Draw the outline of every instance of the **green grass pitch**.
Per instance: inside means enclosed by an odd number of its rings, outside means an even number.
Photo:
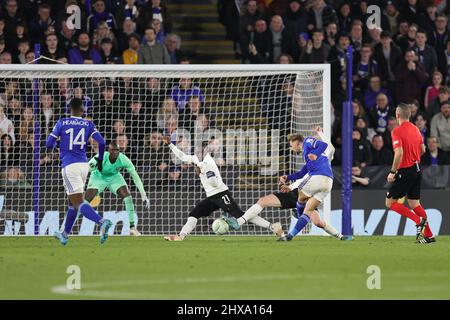
[[[72,237],[67,247],[63,247],[51,237],[0,238],[0,299],[330,299],[450,299],[450,237],[438,236],[438,242],[430,245],[415,244],[413,237],[358,237],[351,241],[340,241],[327,237],[303,237],[288,243],[278,242],[272,237],[191,237],[183,242],[166,242],[160,237],[109,237],[103,246],[99,245],[98,237]],[[71,265],[78,265],[81,271],[81,290],[70,291],[66,289],[67,269]],[[367,268],[372,265],[379,265],[381,273],[381,289],[368,290],[367,285]]]

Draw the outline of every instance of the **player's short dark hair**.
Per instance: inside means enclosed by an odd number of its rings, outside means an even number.
[[[119,148],[119,147],[116,141],[112,141],[108,144],[111,146],[115,148]]]
[[[399,114],[399,117],[404,120],[409,120],[411,116],[411,111],[408,104],[404,103],[400,103],[397,107],[397,110]]]
[[[296,133],[292,133],[294,134],[289,134],[288,136],[288,140],[289,142],[296,141],[303,142],[304,140],[304,139],[303,135]]]
[[[78,98],[73,98],[70,102],[70,108],[72,111],[79,112],[83,110],[83,103],[82,99]]]

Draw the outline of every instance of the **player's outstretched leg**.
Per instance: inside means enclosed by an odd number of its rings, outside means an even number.
[[[96,212],[90,205],[87,201],[84,201],[79,207],[79,212],[88,219],[94,222],[99,225],[100,225],[100,243],[102,244],[107,240],[108,236],[108,232],[111,226],[112,226],[112,222],[108,219],[104,219],[99,215]]]
[[[187,221],[178,235],[171,235],[164,237],[165,240],[170,241],[183,241],[195,228],[197,224],[198,219],[196,217],[190,216]]]
[[[130,195],[126,197],[123,200],[126,210],[128,214],[130,226],[130,234],[134,236],[140,236],[141,234],[137,229],[136,225],[135,224],[135,209],[132,197]]]

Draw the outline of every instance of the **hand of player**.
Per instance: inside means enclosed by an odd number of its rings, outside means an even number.
[[[287,193],[291,191],[291,190],[288,185],[284,184],[280,186],[280,192],[285,193]]]
[[[287,181],[288,178],[285,174],[283,177],[282,175],[279,179],[279,182],[280,186],[283,185],[285,185]]]
[[[170,140],[170,136],[163,136],[162,140],[164,145],[169,145],[171,141]]]
[[[391,183],[395,181],[395,174],[393,173],[389,173],[389,175],[387,176],[387,180],[390,184]]]
[[[317,156],[313,154],[311,154],[311,153],[307,155],[308,159],[312,161],[313,161],[317,160]]]
[[[324,131],[322,129],[321,126],[316,126],[314,129],[317,133],[322,132]]]
[[[102,161],[100,161],[98,157],[95,157],[95,158],[97,162],[96,166],[99,172],[102,172],[103,167],[102,165]]]

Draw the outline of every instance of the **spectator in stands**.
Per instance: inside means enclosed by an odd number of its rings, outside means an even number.
[[[84,111],[84,115],[87,116],[92,117],[93,109],[93,102],[92,98],[87,95],[83,89],[82,84],[78,82],[72,85],[72,93],[74,98],[78,98],[82,100],[83,102]],[[71,97],[66,103],[65,110],[61,110],[67,114],[70,114],[69,104],[72,99]]]
[[[179,115],[178,111],[176,107],[176,101],[171,98],[166,98],[163,103],[161,107],[157,112],[155,117],[156,119],[156,125],[158,129],[162,132],[166,128],[166,124],[169,119],[175,119],[178,123]]]
[[[330,53],[328,59],[331,65],[331,78],[332,96],[341,90],[341,81],[345,76],[345,56],[348,48],[350,44],[350,39],[347,34],[341,33],[338,37],[337,44],[331,48]]]
[[[438,60],[443,57],[444,59],[443,54],[446,48],[449,37],[448,24],[448,17],[442,14],[437,16],[435,20],[435,25],[433,33],[430,34],[429,43],[436,51],[438,56]]]
[[[37,15],[34,19],[30,21],[29,26],[30,34],[30,38],[33,43],[42,42],[45,37],[44,33],[49,26],[54,26],[55,22],[51,16],[51,7],[47,3],[43,3],[39,5]]]
[[[358,52],[362,49],[364,42],[365,42],[363,36],[363,26],[361,21],[360,20],[356,20],[352,23],[351,28],[349,36],[350,34],[350,40],[355,50]]]
[[[404,55],[408,49],[413,48],[416,44],[416,38],[418,30],[418,26],[415,24],[411,24],[408,29],[408,33],[404,36],[400,37],[397,41],[398,46],[400,47]]]
[[[137,155],[136,149],[130,146],[128,136],[124,134],[122,135],[118,135],[115,140],[119,148],[119,151],[123,153],[129,157],[132,162],[136,161]]]
[[[424,165],[449,165],[450,163],[450,158],[448,154],[441,149],[439,147],[438,139],[432,136],[427,139],[427,148],[426,153],[422,155],[421,160],[421,164]]]
[[[9,120],[5,113],[5,109],[4,106],[0,105],[0,136],[7,134],[11,137],[13,141],[15,141],[14,126],[11,120]]]
[[[62,113],[59,107],[55,105],[54,100],[52,94],[48,92],[45,92],[40,95],[40,118],[41,136],[46,137],[51,133],[54,126],[61,116]]]
[[[168,34],[172,32],[172,21],[169,13],[167,7],[163,4],[161,0],[152,0],[147,2],[141,7],[140,11],[139,24],[141,30],[145,30],[148,26],[148,22],[154,19],[159,19],[162,23],[164,32]]]
[[[167,35],[162,28],[162,24],[160,20],[158,19],[152,19],[150,25],[155,31],[156,33],[156,42],[160,44],[164,44]]]
[[[431,102],[438,98],[439,94],[439,88],[440,90],[442,84],[443,78],[442,74],[438,71],[434,71],[432,74],[432,85],[428,86],[425,93],[425,95],[424,106],[426,110],[430,106],[430,102]]]
[[[17,0],[6,0],[5,9],[2,13],[2,17],[5,22],[4,35],[5,33],[5,41],[7,45],[8,50],[10,49],[9,45],[14,47],[13,43],[16,33],[16,29],[18,25],[24,23],[25,19],[23,15],[18,8],[18,4]]]
[[[109,29],[115,31],[116,29],[116,22],[115,18],[113,14],[107,11],[104,0],[94,0],[93,5],[94,10],[93,10],[91,15],[87,18],[87,32],[92,36],[96,30],[101,22],[106,22]]]
[[[170,95],[175,102],[176,102],[177,108],[179,112],[183,112],[188,102],[193,95],[199,97],[201,103],[204,103],[205,99],[204,95],[201,89],[197,86],[193,84],[191,78],[181,78],[178,85],[176,85],[173,87]]]
[[[93,120],[97,127],[98,131],[104,133],[106,141],[111,141],[111,134],[113,122],[113,115],[119,115],[124,114],[124,110],[122,110],[123,105],[119,98],[118,100],[116,89],[115,91],[112,83],[107,82],[104,86],[102,91],[100,100],[93,99],[95,103],[93,107]],[[110,116],[104,116],[105,114]]]
[[[441,86],[439,89],[437,98],[433,100],[425,110],[427,114],[428,119],[432,119],[434,115],[438,114],[440,111],[440,107],[442,103],[448,101],[450,98],[450,91],[449,87],[445,86]]]
[[[138,95],[134,95],[130,100],[129,105],[129,111],[126,112],[125,125],[127,131],[130,136],[131,143],[134,147],[138,147],[143,142],[146,132],[147,128],[153,127],[151,120],[151,115],[147,114],[142,102]]]
[[[18,160],[18,164],[24,171],[32,167],[33,156],[34,136],[34,120],[33,109],[30,107],[24,107],[23,111],[19,126],[19,138],[14,144],[16,152],[21,156]]]
[[[397,66],[401,63],[402,59],[402,55],[401,50],[392,40],[391,35],[387,32],[382,32],[381,37],[381,42],[375,46],[374,58],[378,62],[379,66],[379,70],[380,76],[382,80],[387,86],[390,92],[394,93],[396,88],[395,81],[395,70]]]
[[[376,97],[381,93],[385,94],[388,98],[389,103],[390,105],[394,105],[392,96],[391,95],[387,89],[381,86],[381,80],[380,76],[376,75],[369,78],[369,86],[367,90],[365,91],[364,96],[364,102],[366,110],[370,110],[374,108],[376,104]]]
[[[422,87],[427,80],[428,79],[428,75],[422,63],[419,62],[415,53],[413,49],[408,49],[405,54],[403,62],[397,66],[395,73],[396,77],[397,94],[396,97],[398,103],[405,102],[411,99],[421,100],[421,91]]]
[[[146,42],[141,47],[139,51],[138,58],[138,64],[170,64],[170,57],[166,47],[164,45],[156,43],[156,33],[154,29],[150,27],[145,29],[145,36]]]
[[[122,62],[121,57],[117,55],[117,54],[113,47],[113,41],[109,38],[104,38],[101,43],[100,52],[102,61],[106,64],[121,64]]]
[[[387,125],[389,117],[394,116],[395,114],[395,108],[389,105],[389,101],[387,96],[383,93],[377,95],[375,108],[370,109],[369,113],[370,125],[378,133],[382,133],[386,132]]]
[[[297,43],[299,56],[302,56],[305,51],[306,51],[308,43],[311,41],[308,33],[304,32],[305,33],[300,33],[297,38]]]
[[[418,113],[415,118],[414,124],[417,126],[422,136],[424,142],[428,141],[425,139],[428,137],[429,133],[427,125],[427,121],[426,117],[424,113]]]
[[[313,64],[326,63],[331,49],[327,43],[324,43],[324,35],[322,30],[318,29],[313,31],[312,37],[312,41],[309,41],[307,45],[306,50],[301,54],[300,59],[300,63],[308,63]]]
[[[2,35],[0,38],[0,55],[5,52],[6,47],[4,38],[3,37]]]
[[[383,135],[384,140],[387,148],[392,149],[392,138],[391,134],[392,132],[398,125],[396,118],[393,116],[388,119],[388,123],[386,132]]]
[[[420,107],[420,105],[419,101],[415,99],[412,99],[408,101],[408,106],[410,110],[411,115],[410,120],[410,121],[414,123]]]
[[[270,29],[272,37],[272,46],[273,50],[272,55],[273,62],[277,61],[277,60],[282,53],[286,53],[291,55],[295,61],[298,61],[299,51],[295,39],[294,35],[284,26],[281,16],[276,15],[271,18]]]
[[[7,104],[8,106],[6,114],[7,114],[9,119],[12,121],[15,131],[15,136],[17,136],[19,127],[19,125],[23,107],[22,102],[18,97],[13,96],[9,99]]]
[[[56,62],[57,61],[64,63],[68,63],[66,52],[58,46],[58,39],[56,35],[57,34],[50,34],[45,37],[45,45],[42,51],[42,55],[48,58],[56,61],[52,61],[47,59],[41,59],[38,63],[45,64],[54,64],[58,63]]]
[[[353,146],[353,162],[362,167],[366,167],[366,166],[371,164],[372,160],[371,149],[370,144],[368,140],[363,138],[360,130],[354,129],[352,134]]]
[[[436,69],[438,65],[437,56],[436,51],[430,45],[426,44],[427,40],[427,36],[425,30],[419,30],[416,34],[415,44],[413,48],[415,51],[419,61],[423,64],[427,73],[431,76]]]
[[[296,35],[300,33],[309,31],[307,26],[308,20],[308,14],[307,10],[303,6],[304,2],[297,0],[289,0],[289,6],[286,11],[283,17],[283,20],[287,29],[293,34]],[[255,2],[256,5],[256,1]]]
[[[100,50],[103,39],[110,39],[115,42],[115,37],[113,32],[111,30],[106,22],[103,21],[99,23],[97,28],[93,35],[93,45],[96,49]]]
[[[140,160],[137,164],[141,167],[146,171],[155,172],[159,173],[162,176],[156,177],[157,183],[161,183],[164,178],[163,174],[166,173],[166,176],[169,168],[170,160],[170,149],[162,143],[162,134],[157,131],[152,131],[151,134],[146,136],[144,140],[144,146],[143,151],[140,155]]]
[[[186,108],[180,112],[179,117],[179,127],[182,127],[188,130],[193,134],[195,126],[196,121],[201,114],[210,115],[210,110],[202,106],[202,102],[200,101],[200,97],[196,96],[191,96],[188,103]]]
[[[364,109],[360,101],[356,99],[354,99],[352,103],[353,111],[353,119],[354,123],[356,123],[357,118],[362,117],[366,119],[366,114]]]
[[[14,152],[14,143],[12,137],[5,133],[1,136],[0,137],[0,170],[4,170],[6,168],[16,165],[17,156]]]
[[[30,188],[31,184],[26,181],[26,179],[25,175],[19,167],[13,166],[14,167],[7,168],[6,171],[1,174],[0,178],[1,178],[0,183],[2,188],[12,188],[10,187],[19,188]]]
[[[30,45],[28,40],[27,39],[23,39],[18,42],[18,46],[16,52],[16,53],[14,56],[13,63],[21,64],[25,64],[26,62],[26,54],[29,50],[30,52]]]
[[[62,50],[66,51],[67,52],[71,49],[76,46],[79,34],[77,30],[69,28],[67,24],[67,20],[63,20],[61,23],[61,30],[58,34],[58,42]]]
[[[423,12],[419,13],[419,26],[427,33],[428,37],[433,34],[435,25],[435,21],[437,17],[437,7],[432,1],[427,4],[426,8],[426,12]]]
[[[170,58],[170,63],[173,64],[179,64],[181,60],[184,56],[184,54],[181,50],[181,39],[178,35],[174,34],[170,34],[166,37],[165,41],[165,45],[169,54]]]
[[[327,5],[324,0],[313,0],[312,6],[310,9],[309,13],[308,26],[308,30],[318,29],[322,29],[330,23],[333,22],[338,24],[338,20],[337,15],[333,7]]]
[[[0,39],[2,39],[4,45],[5,37],[5,31],[4,33],[5,25],[5,20],[1,15],[0,18]]]
[[[266,22],[262,19],[258,19],[255,24],[255,30],[254,35],[250,37],[248,45],[248,56],[245,60],[250,62],[254,64],[271,63],[273,60],[273,50],[272,37],[271,33],[267,28]],[[243,45],[246,46],[246,44]]]
[[[436,137],[438,140],[441,147],[444,152],[450,153],[450,101],[446,101],[441,104],[441,111],[432,118],[431,123],[431,136]]]
[[[388,166],[392,164],[393,158],[393,154],[392,149],[388,148],[386,148],[384,144],[384,140],[382,136],[377,134],[372,139],[372,146],[371,151],[372,157],[372,161],[371,165]]]
[[[33,50],[29,50],[26,54],[25,59],[26,57],[26,63],[30,64],[34,62],[36,58]]]
[[[368,33],[369,37],[367,38],[369,39],[368,44],[373,47],[380,43],[381,43],[381,37],[382,29],[378,27],[370,29],[369,28]]]
[[[353,19],[351,13],[351,7],[349,3],[343,3],[340,4],[338,12],[339,29],[343,32],[349,33],[351,29]]]
[[[403,37],[407,37],[408,32],[409,28],[409,23],[405,20],[403,19],[399,21],[398,27],[398,31],[394,36],[393,34],[393,39],[396,43]]]
[[[293,64],[294,62],[293,58],[288,54],[282,54],[278,59],[277,64]]]
[[[125,131],[125,125],[124,120],[120,119],[118,119],[114,121],[113,126],[113,131],[112,140],[114,140],[118,137],[117,136],[126,134]]]
[[[145,83],[145,87],[140,89],[140,94],[144,96],[145,107],[150,114],[155,114],[158,110],[162,104],[164,100],[168,94],[167,89],[161,84],[161,80],[158,78],[147,78]]]
[[[260,11],[256,0],[248,0],[246,4],[246,9],[244,13],[240,15],[239,20],[237,40],[239,45],[237,52],[241,53],[244,59],[248,56],[249,52],[248,51],[249,44],[251,43],[254,36],[255,28],[256,21],[264,18]]]
[[[138,55],[140,47],[140,40],[138,35],[134,33],[133,33],[128,36],[128,49],[125,50],[122,55],[122,60],[124,64],[137,64],[138,62]]]
[[[207,146],[204,149],[204,153],[210,153],[211,155],[214,159],[216,163],[219,167],[225,165],[225,161],[223,158],[223,145],[222,141],[218,138],[216,137],[212,137],[208,142]],[[208,118],[204,115],[201,115],[205,118]]]
[[[335,46],[336,44],[338,32],[338,28],[336,23],[332,22],[328,24],[325,29],[325,43],[326,43],[331,47]]]
[[[388,31],[392,34],[396,33],[398,29],[398,25],[399,21],[402,17],[400,12],[397,7],[396,3],[393,1],[387,1],[385,9],[385,15],[388,21],[389,27]]]
[[[372,57],[372,47],[368,45],[364,45],[360,51],[360,59],[357,60],[353,69],[353,78],[354,86],[360,91],[365,91],[368,87],[369,79],[373,76],[378,74],[378,64]]]
[[[365,187],[369,185],[370,181],[370,179],[369,178],[364,176],[362,166],[358,164],[352,166],[352,186],[355,187]]]
[[[446,49],[443,54],[439,55],[438,56],[438,66],[439,72],[440,70],[443,75],[444,79],[444,83],[448,85],[450,84],[450,59],[446,59],[450,56],[450,37],[447,41],[447,44]]]
[[[139,9],[135,2],[137,1],[133,0],[126,0],[124,1],[120,1],[122,2],[116,11],[116,20],[118,24],[118,25],[122,25],[124,21],[129,20],[135,22],[138,20],[139,16]]]
[[[374,129],[369,127],[368,124],[368,123],[365,117],[358,117],[355,122],[354,127],[361,132],[362,138],[367,140],[370,141],[371,141],[372,138],[376,133]]]
[[[120,53],[126,50],[129,46],[129,38],[132,34],[133,35],[137,36],[139,44],[140,44],[141,38],[136,32],[136,23],[130,19],[125,19],[122,24],[122,27],[116,38],[117,40],[117,49],[119,53]]]
[[[12,55],[8,52],[4,51],[6,52],[3,52],[0,56],[0,64],[12,64]]]
[[[75,47],[69,50],[69,64],[101,64],[102,62],[101,56],[99,52],[94,48],[90,47],[90,41],[88,33],[81,32],[78,37],[78,47]]]

